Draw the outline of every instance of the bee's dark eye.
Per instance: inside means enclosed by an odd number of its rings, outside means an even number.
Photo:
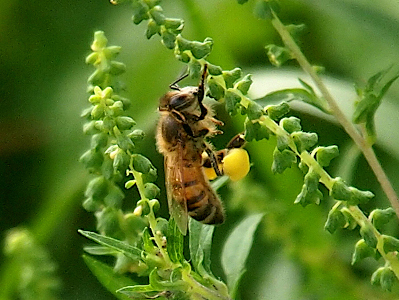
[[[174,109],[183,109],[189,106],[190,106],[190,101],[189,97],[185,94],[183,95],[177,95],[173,97],[172,98],[170,102],[170,107]]]

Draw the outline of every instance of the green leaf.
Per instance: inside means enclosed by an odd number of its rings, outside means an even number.
[[[254,234],[264,214],[257,214],[246,217],[229,235],[224,245],[222,252],[222,266],[227,278],[227,284],[232,298],[235,299],[240,279],[246,270],[245,267],[246,260],[251,248]]]
[[[205,270],[208,274],[212,274],[210,267],[211,261],[211,250],[213,233],[215,227],[210,225],[206,225],[194,220],[195,219],[190,218],[189,223],[189,239],[190,259],[191,259],[195,269],[197,271],[201,274],[201,264]]]
[[[184,259],[183,252],[183,236],[180,231],[175,222],[174,218],[170,218],[169,220],[167,232],[167,249],[169,256],[172,261],[173,262],[178,263],[182,263]]]
[[[118,251],[119,252],[134,260],[140,260],[142,251],[139,249],[119,240],[118,240],[92,232],[80,230],[78,230],[79,233],[88,238],[104,246],[106,246]]]
[[[111,292],[117,299],[124,300],[128,300],[132,299],[125,295],[115,292],[119,289],[123,287],[134,285],[136,283],[128,277],[118,274],[113,271],[113,268],[87,255],[83,255],[83,259],[90,270],[107,290]]]

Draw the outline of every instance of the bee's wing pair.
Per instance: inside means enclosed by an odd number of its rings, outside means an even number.
[[[175,151],[165,157],[164,165],[165,171],[165,178],[168,202],[169,210],[171,216],[175,221],[179,229],[184,236],[187,232],[188,216],[187,203],[185,200],[184,184],[183,159],[182,147],[178,147],[177,151]]]

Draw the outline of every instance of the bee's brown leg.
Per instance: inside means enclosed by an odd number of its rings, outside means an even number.
[[[208,110],[207,109],[203,104],[202,102],[204,98],[205,94],[205,82],[207,71],[207,64],[205,64],[203,68],[203,71],[200,83],[198,87],[198,93],[197,95],[201,113],[199,117],[200,120],[203,120],[207,114]]]
[[[208,147],[206,147],[205,150],[208,155],[212,168],[214,169],[217,176],[222,176],[223,174],[223,172],[219,169],[218,165],[218,161],[217,157],[216,157],[214,152]]]
[[[244,147],[244,146],[246,142],[244,138],[244,133],[239,133],[231,139],[229,143],[227,144],[226,148],[229,149],[240,148]]]

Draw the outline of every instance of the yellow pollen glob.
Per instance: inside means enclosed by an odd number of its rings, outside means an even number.
[[[237,181],[243,178],[248,174],[250,167],[249,156],[247,151],[241,148],[236,148],[235,149],[231,149],[228,153],[224,158],[222,162],[223,164],[223,170],[225,175],[229,176],[232,181]]]

